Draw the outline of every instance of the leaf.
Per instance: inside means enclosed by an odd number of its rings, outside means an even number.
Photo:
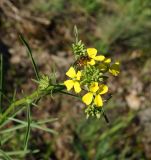
[[[20,36],[19,36],[21,40],[26,47],[29,55],[32,62],[33,67],[36,75],[37,80],[40,80],[40,78],[37,66],[34,60],[32,53],[32,51],[29,45],[21,33]]]
[[[30,127],[31,122],[31,118],[30,109],[30,105],[28,105],[27,108],[27,128],[25,136],[24,145],[24,150],[27,150],[29,140],[30,132],[31,128],[30,130],[31,126]]]
[[[1,155],[0,156],[2,155],[2,157],[6,160],[12,160],[10,156],[8,156],[8,154],[4,152],[4,151],[0,149],[0,151]]]

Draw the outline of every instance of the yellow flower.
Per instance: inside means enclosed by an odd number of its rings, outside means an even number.
[[[87,50],[88,56],[92,59],[87,63],[91,65],[95,65],[95,61],[102,61],[106,58],[102,55],[98,56],[96,56],[97,54],[97,50],[94,48],[88,48]]]
[[[78,93],[81,91],[80,83],[79,83],[81,76],[81,72],[79,71],[76,73],[75,69],[72,67],[70,67],[68,71],[67,70],[66,75],[70,78],[72,79],[70,80],[66,80],[64,83],[64,84],[67,88],[68,92],[69,91],[73,88],[74,88],[75,92]]]
[[[101,84],[103,85],[100,85],[99,87],[98,82],[93,82],[90,86],[89,88],[89,92],[85,94],[82,98],[82,100],[86,105],[90,105],[92,102],[94,98],[94,104],[98,107],[103,106],[103,101],[101,95],[106,93],[108,90],[108,89],[107,85]]]
[[[117,62],[113,64],[112,64],[109,69],[109,72],[115,76],[117,76],[120,72],[120,64],[121,63]]]

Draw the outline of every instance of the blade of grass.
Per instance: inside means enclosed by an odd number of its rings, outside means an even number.
[[[58,118],[53,118],[49,119],[41,120],[37,122],[31,122],[39,125],[43,124],[48,123],[50,123],[58,120]],[[11,120],[18,123],[25,124],[26,122],[12,117],[8,119],[10,119]]]
[[[0,131],[0,134],[2,134],[15,131],[22,128],[26,127],[26,124],[19,124],[21,125],[17,125],[17,126],[6,129]]]
[[[10,122],[12,120],[9,118],[7,118],[4,123],[0,125],[0,128],[2,128]],[[21,111],[25,108],[21,108],[18,112],[15,112],[15,113],[11,115],[11,118],[15,117],[15,116],[21,112],[23,112]]]
[[[52,129],[48,128],[44,127],[46,128],[40,126],[36,124],[32,124],[32,127],[45,131],[53,134],[59,134],[57,132]]]
[[[52,118],[50,119],[42,120],[37,122],[37,124],[42,125],[40,124],[50,123],[58,120],[58,118]]]
[[[10,133],[3,135],[3,138],[1,135],[2,140],[1,141],[1,145],[3,145],[11,139],[14,135],[14,133],[8,134]]]
[[[38,122],[33,122],[29,125],[33,128],[40,129],[44,131],[46,131],[50,133],[57,134],[57,132],[51,129],[44,127],[39,126],[37,123]],[[10,118],[10,119],[23,125],[27,125],[27,122],[14,118]]]
[[[27,108],[27,127],[25,136],[24,145],[24,150],[27,150],[29,140],[30,134],[30,130],[31,130],[30,126],[31,122],[31,115],[30,111],[31,113],[30,109],[30,105],[28,105]]]
[[[5,159],[3,160],[13,160],[11,158],[7,153],[0,149],[0,151],[1,155],[0,156],[1,156]]]
[[[20,120],[15,120],[17,123],[17,121],[20,123],[21,123],[21,124],[15,127],[7,129],[1,130],[0,133],[1,134],[12,132],[17,130],[20,129],[27,127],[28,123],[27,125],[27,122],[22,121],[20,122],[19,121]],[[57,134],[57,132],[52,129],[46,127],[42,127],[39,125],[35,123],[31,123],[30,126],[32,128],[34,128],[42,130],[53,134]]]
[[[4,152],[3,150],[3,152],[9,156],[18,156],[16,155],[22,156],[28,153],[34,153],[32,154],[40,152],[39,151],[37,148],[36,150],[30,151],[31,150],[23,151],[22,150],[20,151],[8,152]],[[0,157],[2,154],[0,149],[0,151]],[[12,160],[12,159],[11,158],[11,160]]]
[[[19,36],[22,42],[26,47],[30,58],[32,62],[33,67],[36,75],[37,80],[40,80],[40,78],[37,66],[33,57],[32,52],[32,51],[29,45],[21,33]]]

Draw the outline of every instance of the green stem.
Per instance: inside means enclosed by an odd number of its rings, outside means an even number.
[[[35,91],[30,95],[23,98],[19,100],[17,100],[11,104],[8,108],[0,117],[0,125],[2,125],[5,121],[7,119],[8,115],[12,114],[16,108],[20,106],[19,111],[23,106],[28,105],[29,105],[29,103],[31,104],[36,101],[41,99],[42,97],[53,93],[54,95],[54,93],[58,93],[65,89],[65,86],[63,85],[53,85],[49,86],[46,90],[40,90],[38,89]]]

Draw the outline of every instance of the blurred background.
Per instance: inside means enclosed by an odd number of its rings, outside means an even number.
[[[19,98],[29,94],[36,88],[36,85],[31,79],[35,77],[31,62],[26,52],[26,48],[22,44],[19,38],[20,32],[24,35],[32,49],[35,60],[41,73],[50,74],[54,65],[56,69],[56,74],[58,82],[62,82],[65,78],[65,73],[74,60],[72,52],[72,44],[74,41],[73,29],[75,24],[79,32],[79,38],[85,43],[87,47],[96,47],[100,53],[110,57],[115,61],[118,60],[121,62],[121,71],[120,76],[110,80],[109,85],[110,91],[113,95],[112,99],[104,106],[104,108],[109,118],[110,122],[108,125],[103,118],[97,120],[92,118],[86,119],[84,112],[84,105],[75,98],[63,95],[57,95],[52,98],[50,96],[42,100],[37,107],[32,107],[32,118],[37,120],[49,118],[59,118],[51,123],[46,123],[48,127],[58,132],[57,136],[40,130],[32,129],[31,134],[29,148],[32,151],[38,149],[39,152],[26,154],[17,159],[40,160],[111,160],[151,160],[151,82],[151,1],[149,0],[68,0],[0,0],[0,51],[4,56],[5,70],[4,74],[5,82],[5,86],[4,90],[8,97],[12,96],[15,88],[17,91],[17,97]],[[14,135],[15,138],[9,140],[3,148],[6,151],[20,150],[22,143],[17,143],[22,139],[23,130],[15,130]],[[24,119],[24,113],[21,113],[20,117]]]

